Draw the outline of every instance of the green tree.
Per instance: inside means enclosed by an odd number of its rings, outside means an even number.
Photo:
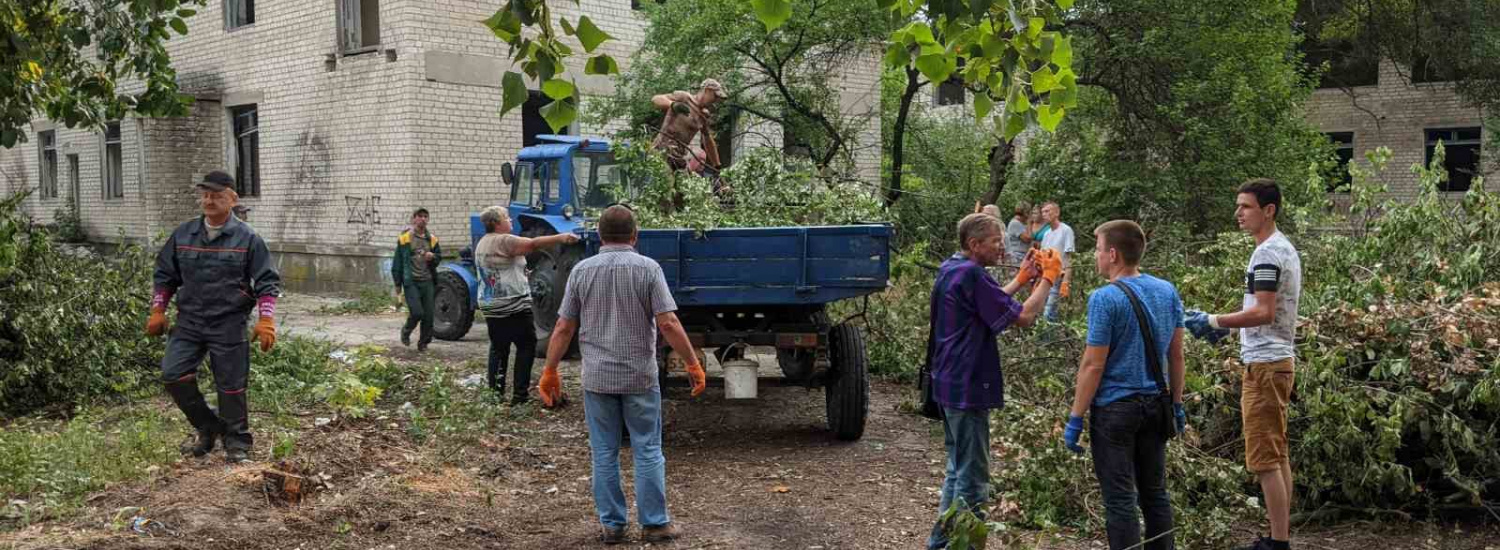
[[[1308,166],[1330,154],[1327,142],[1304,120],[1301,106],[1313,87],[1294,52],[1299,38],[1292,30],[1294,5],[1278,0],[1231,0],[1209,3],[1187,0],[1082,0],[1069,12],[1065,27],[1075,31],[1080,105],[1069,114],[1077,120],[1052,136],[1042,135],[1031,144],[1013,179],[1020,184],[1011,194],[1037,200],[1058,200],[1073,219],[1090,222],[1119,217],[1188,223],[1187,230],[1199,230],[1228,223],[1235,185],[1251,177],[1271,177],[1288,184],[1304,180]]]
[[[56,0],[0,0],[0,26],[7,31],[0,43],[0,146],[11,147],[24,138],[22,131],[38,112],[69,127],[84,126],[95,127],[132,111],[145,116],[167,116],[185,113],[190,98],[179,94],[173,69],[164,46],[173,33],[187,34],[186,19],[206,0],[92,0],[88,2]],[[133,80],[142,83],[139,91],[125,83]]]

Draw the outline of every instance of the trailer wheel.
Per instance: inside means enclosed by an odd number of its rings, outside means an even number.
[[[862,438],[868,413],[869,387],[866,351],[863,336],[857,327],[847,324],[840,324],[832,328],[830,335],[830,356],[832,369],[830,382],[825,386],[825,397],[828,428],[841,440],[852,441]]]
[[[474,321],[475,305],[470,303],[468,285],[459,275],[450,271],[442,271],[438,273],[435,291],[433,329],[435,338],[447,341],[457,341],[464,337],[471,328]]]
[[[534,323],[537,338],[536,357],[542,358],[546,356],[551,334],[556,322],[568,278],[574,265],[581,260],[583,253],[583,243],[540,249],[527,256]],[[556,234],[551,228],[543,225],[528,229],[521,234],[525,237],[535,238]],[[576,335],[569,348],[568,357],[577,357],[578,343]]]

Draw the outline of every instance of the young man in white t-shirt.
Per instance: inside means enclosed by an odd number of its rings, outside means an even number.
[[[1212,341],[1218,340],[1231,328],[1241,329],[1241,361],[1245,365],[1241,404],[1247,468],[1258,476],[1265,498],[1271,533],[1252,544],[1246,550],[1289,550],[1289,514],[1293,493],[1293,481],[1289,458],[1289,441],[1287,433],[1287,410],[1294,385],[1294,337],[1302,282],[1300,257],[1290,241],[1277,229],[1276,220],[1281,210],[1281,193],[1277,184],[1270,179],[1253,179],[1241,185],[1236,201],[1236,218],[1240,228],[1254,237],[1257,244],[1247,268],[1243,309],[1237,313],[1218,315],[1190,311],[1184,325],[1196,336]]]

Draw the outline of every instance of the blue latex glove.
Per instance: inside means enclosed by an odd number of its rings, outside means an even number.
[[[1186,419],[1184,407],[1182,403],[1174,403],[1173,406],[1174,416],[1177,433],[1180,435],[1185,432]]]
[[[1184,326],[1191,335],[1212,344],[1216,344],[1223,339],[1229,336],[1230,332],[1228,329],[1214,329],[1209,322],[1209,314],[1196,310],[1187,310],[1183,320]]]
[[[1079,445],[1078,442],[1084,426],[1082,417],[1071,414],[1065,428],[1064,435],[1065,446],[1070,450],[1076,453],[1080,454],[1084,452],[1084,448]]]

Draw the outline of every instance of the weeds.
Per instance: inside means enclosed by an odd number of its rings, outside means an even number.
[[[392,311],[398,307],[394,301],[392,294],[386,286],[368,286],[361,289],[354,299],[346,300],[336,305],[323,306],[314,313],[326,315],[350,315],[383,313]]]

